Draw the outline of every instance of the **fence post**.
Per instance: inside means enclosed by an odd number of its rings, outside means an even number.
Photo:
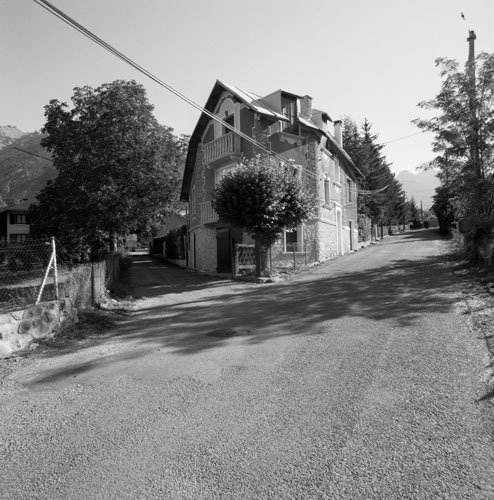
[[[57,264],[56,251],[56,247],[55,238],[51,236],[51,241],[53,260],[54,280],[55,294],[56,300],[59,300],[59,296],[58,277]]]
[[[238,246],[238,244],[235,244],[234,247],[234,276],[239,274],[239,257],[240,249]]]
[[[91,265],[90,269],[91,271],[91,305],[94,306],[95,304],[95,278],[94,273],[95,275],[94,266],[94,262],[92,262]]]
[[[41,298],[48,276],[51,267],[52,267],[54,256],[55,255],[53,252],[53,248],[52,246],[52,251],[50,257],[48,265],[47,265],[40,289],[34,305],[37,305]]]

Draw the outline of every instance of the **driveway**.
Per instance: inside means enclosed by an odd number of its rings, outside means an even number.
[[[128,283],[138,298],[133,311],[104,340],[75,351],[47,352],[19,362],[10,379],[1,386],[0,469],[2,476],[1,499],[385,499],[493,499],[494,448],[492,441],[492,406],[482,382],[487,356],[484,342],[472,335],[456,311],[462,283],[443,262],[444,242],[431,229],[390,237],[381,243],[317,267],[281,283],[259,285],[197,275],[140,255],[134,259]]]

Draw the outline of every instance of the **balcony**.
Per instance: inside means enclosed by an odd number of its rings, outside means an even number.
[[[202,203],[198,206],[200,206],[200,220],[201,224],[203,224],[214,223],[218,221],[218,217],[215,211],[212,206],[210,201],[208,202]]]
[[[209,164],[223,160],[234,159],[240,158],[241,146],[240,138],[237,134],[229,133],[203,145],[203,159],[204,163]]]

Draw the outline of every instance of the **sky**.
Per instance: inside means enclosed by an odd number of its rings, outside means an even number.
[[[424,134],[410,121],[432,115],[416,106],[419,102],[434,98],[442,85],[435,58],[446,57],[465,63],[468,53],[468,31],[474,29],[477,35],[476,52],[494,52],[494,0],[304,0],[213,0],[51,0],[51,3],[108,43],[199,105],[204,105],[217,79],[262,96],[279,89],[313,97],[313,107],[326,111],[334,121],[349,116],[360,125],[367,118],[371,123],[393,172],[412,170],[433,158],[430,134]],[[0,125],[13,125],[25,132],[40,130],[44,124],[44,106],[52,99],[70,103],[74,88],[88,85],[95,88],[118,79],[135,80],[144,85],[158,122],[173,128],[176,134],[191,134],[200,115],[199,111],[106,51],[48,12],[32,0],[0,0],[0,44],[2,67],[0,74]]]

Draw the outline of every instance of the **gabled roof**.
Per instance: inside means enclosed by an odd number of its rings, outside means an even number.
[[[217,83],[221,84],[224,88],[228,90],[248,106],[256,112],[266,116],[271,116],[277,120],[281,120],[288,121],[288,120],[284,115],[273,110],[268,107],[265,103],[260,101],[264,98],[253,93],[243,91],[237,87],[227,84],[218,80]]]
[[[270,108],[264,101],[264,100],[277,93],[281,93],[298,98],[303,97],[281,89],[263,97],[251,92],[247,92],[227,83],[217,80],[209,96],[204,108],[208,113],[213,113],[224,91],[228,91],[236,98],[255,112],[275,121],[290,121],[284,115]],[[192,134],[189,143],[185,166],[180,199],[187,202],[196,160],[197,149],[201,141],[202,136],[211,119],[212,119],[207,113],[203,112],[200,117]],[[357,168],[352,160],[340,144],[338,144],[334,137],[311,120],[299,116],[299,122],[303,125],[319,132],[326,136],[334,147],[345,159],[350,166],[355,172],[357,176],[364,177],[361,171]],[[320,114],[329,121],[332,121],[330,117],[326,112],[314,109],[313,112]]]
[[[264,104],[259,101],[260,97],[253,93],[243,91],[236,87],[217,80],[212,90],[204,107],[205,110],[213,113],[220,98],[225,90],[229,92],[255,112],[270,118],[274,121],[282,120],[288,121],[286,117],[279,113],[270,109]],[[189,143],[184,172],[181,194],[181,200],[187,200],[195,164],[197,149],[205,130],[211,119],[212,118],[203,112],[200,117],[192,134]]]

